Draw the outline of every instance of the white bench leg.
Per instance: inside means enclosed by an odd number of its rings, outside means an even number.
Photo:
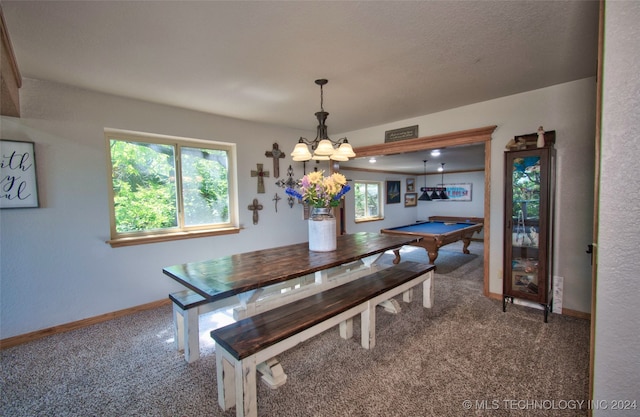
[[[375,319],[376,304],[371,301],[367,302],[367,309],[361,313],[361,344],[363,348],[368,349],[373,349],[375,345],[375,329],[376,317]]]
[[[434,276],[431,272],[431,276],[423,282],[423,307],[428,308],[432,308],[434,299]]]
[[[216,371],[217,379],[218,401],[220,406],[223,410],[227,410],[234,406],[236,402],[235,391],[235,372],[234,367],[235,359],[226,353],[223,348],[216,346]]]
[[[236,404],[236,417],[257,417],[257,399],[256,370],[256,358],[252,355],[236,363],[235,370]]]

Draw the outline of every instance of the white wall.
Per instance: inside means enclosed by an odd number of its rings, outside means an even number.
[[[357,171],[353,171],[345,169],[343,173],[349,180],[357,181],[382,181],[382,196],[384,215],[384,220],[367,222],[355,223],[354,202],[354,193],[351,192],[345,195],[346,220],[346,229],[347,233],[369,232],[378,233],[380,229],[404,225],[414,223],[417,217],[417,207],[404,207],[404,192],[406,188],[406,177],[416,178],[413,176],[408,176],[396,174],[384,174],[369,172]],[[385,192],[386,194],[385,180],[396,180],[401,182],[401,199],[400,203],[386,204]]]
[[[420,202],[418,204],[418,219],[427,221],[430,216],[480,217],[484,217],[484,189],[485,183],[484,172],[471,172],[469,173],[457,173],[445,174],[444,179],[444,184],[463,183],[470,183],[472,186],[472,201],[459,201],[439,200]],[[427,187],[432,187],[442,183],[440,174],[434,176],[430,175],[427,176]],[[474,238],[483,236],[481,234],[474,234]],[[421,177],[422,182],[424,177]]]
[[[345,196],[346,218],[346,228],[348,233],[367,232],[378,232],[384,228],[403,226],[418,221],[426,221],[431,216],[483,217],[484,213],[484,172],[445,174],[445,184],[458,183],[472,183],[472,201],[418,201],[416,207],[404,207],[404,198],[406,187],[406,177],[414,178],[416,182],[416,192],[419,198],[421,194],[420,188],[424,186],[424,175],[418,176],[412,175],[408,176],[358,171],[353,171],[346,169],[341,171],[352,181],[378,181],[397,180],[401,181],[401,202],[396,204],[384,204],[384,219],[379,221],[355,223],[354,202],[354,196],[352,192]],[[441,182],[441,174],[434,175],[427,175],[427,187],[434,187]],[[474,238],[482,238],[483,234],[475,234]]]
[[[276,187],[272,178],[266,180],[266,194],[256,194],[256,180],[249,175],[259,162],[271,171],[271,160],[263,155],[276,141],[287,153],[301,136],[309,137],[312,133],[263,125],[116,97],[37,80],[25,79],[21,92],[21,118],[0,117],[2,139],[35,141],[41,205],[38,209],[0,210],[0,298],[2,322],[1,339],[166,298],[168,293],[181,287],[160,272],[165,266],[291,243],[307,241],[307,231],[299,204],[290,209],[282,199],[276,214],[272,198],[276,192],[284,198],[284,191]],[[238,143],[241,224],[245,227],[239,234],[126,247],[115,249],[104,243],[109,237],[106,165],[107,152],[102,134],[105,127]],[[421,136],[497,124],[492,146],[491,239],[491,292],[500,293],[502,286],[498,274],[502,261],[503,147],[515,135],[534,132],[540,124],[557,132],[559,157],[558,240],[557,273],[565,277],[565,308],[589,312],[590,278],[589,259],[583,252],[591,240],[595,79],[578,81],[347,134],[354,147],[383,142],[385,130],[419,123]],[[400,221],[417,218],[419,208],[407,209],[401,202],[387,211],[388,218]],[[255,196],[264,205],[258,226],[251,223],[251,211],[246,209]],[[302,176],[302,163],[293,163],[295,178]],[[281,177],[291,161],[288,155],[281,163]],[[372,231],[388,226],[375,224]]]
[[[300,204],[291,209],[287,205],[284,190],[275,186],[271,159],[264,157],[275,141],[286,151],[291,150],[299,137],[311,133],[252,123],[102,94],[25,78],[21,93],[21,118],[1,117],[1,138],[35,142],[35,148],[41,208],[0,210],[0,228],[1,270],[0,293],[2,323],[0,338],[5,338],[167,298],[168,293],[182,288],[162,272],[162,268],[170,265],[303,241],[308,238]],[[238,234],[116,248],[105,243],[109,238],[107,155],[104,134],[105,127],[237,143],[240,221],[244,229]],[[256,169],[256,163],[262,163],[272,176],[265,179],[266,194],[257,194],[257,180],[250,177],[250,171]],[[252,212],[246,208],[256,196],[263,205],[258,225],[252,224]],[[285,174],[291,158],[280,160],[281,177]],[[276,214],[272,199],[277,191],[281,197]],[[296,178],[302,175],[302,163],[293,165]]]
[[[361,146],[382,143],[386,130],[418,124],[420,136],[427,136],[493,125],[498,125],[492,136],[491,161],[490,230],[490,293],[502,294],[502,282],[501,278],[503,241],[504,157],[505,144],[516,135],[532,133],[541,125],[547,130],[555,130],[558,161],[555,274],[564,278],[564,308],[582,312],[590,312],[591,278],[590,259],[585,252],[592,239],[593,204],[595,114],[596,82],[594,77],[428,115],[342,134],[348,137],[353,146]],[[474,185],[474,192],[479,188]]]
[[[640,232],[640,196],[638,189],[640,142],[639,134],[640,124],[640,52],[638,41],[640,37],[640,2],[607,1],[605,5],[605,21],[601,148],[601,180],[599,210],[599,238],[595,318],[594,379],[593,399],[606,402],[609,408],[594,411],[593,416],[638,416],[638,408],[612,411],[612,400],[624,400],[635,401],[636,407],[640,407],[640,333],[639,329],[640,305],[640,290],[638,245]]]

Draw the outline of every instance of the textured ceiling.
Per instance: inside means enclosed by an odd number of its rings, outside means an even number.
[[[330,113],[327,123],[330,135],[410,118],[591,76],[596,74],[598,1],[209,1],[2,1],[2,8],[22,76],[55,81],[104,92],[257,122],[264,122],[314,132],[321,95],[314,79],[329,78],[329,84],[324,87],[324,109]]]

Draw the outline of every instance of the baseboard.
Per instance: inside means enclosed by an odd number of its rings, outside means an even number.
[[[21,335],[15,336],[0,340],[0,349],[5,349],[52,335],[82,328],[117,318],[143,311],[157,308],[171,303],[170,299],[165,299],[133,307],[85,319],[32,332]]]
[[[591,314],[589,313],[563,308],[562,311],[562,315],[578,318],[582,319],[591,320]],[[488,297],[492,299],[498,300],[501,301],[503,300],[503,295],[498,293],[489,293]]]
[[[563,308],[562,310],[562,314],[565,315],[582,319],[591,320],[591,314],[589,313]]]

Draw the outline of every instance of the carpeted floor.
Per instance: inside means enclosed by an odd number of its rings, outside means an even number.
[[[377,345],[371,352],[359,347],[359,321],[354,322],[354,339],[342,340],[334,328],[278,356],[289,378],[285,385],[275,390],[258,383],[258,411],[260,416],[493,416],[586,416],[588,412],[577,405],[588,397],[589,321],[552,314],[546,325],[539,310],[513,305],[503,314],[500,301],[482,297],[482,243],[472,242],[470,255],[463,255],[455,244],[445,247],[437,261],[435,307],[429,310],[421,307],[419,290],[412,304],[401,303],[402,311],[396,315],[380,312],[377,318]],[[223,316],[219,314],[206,316],[201,319],[203,345],[199,362],[187,364],[173,346],[171,307],[163,307],[40,340],[1,351],[1,383],[0,416],[234,416],[235,408],[223,413],[217,404],[214,345],[205,329],[222,324]],[[428,261],[424,249],[408,248],[401,253],[404,259]]]

